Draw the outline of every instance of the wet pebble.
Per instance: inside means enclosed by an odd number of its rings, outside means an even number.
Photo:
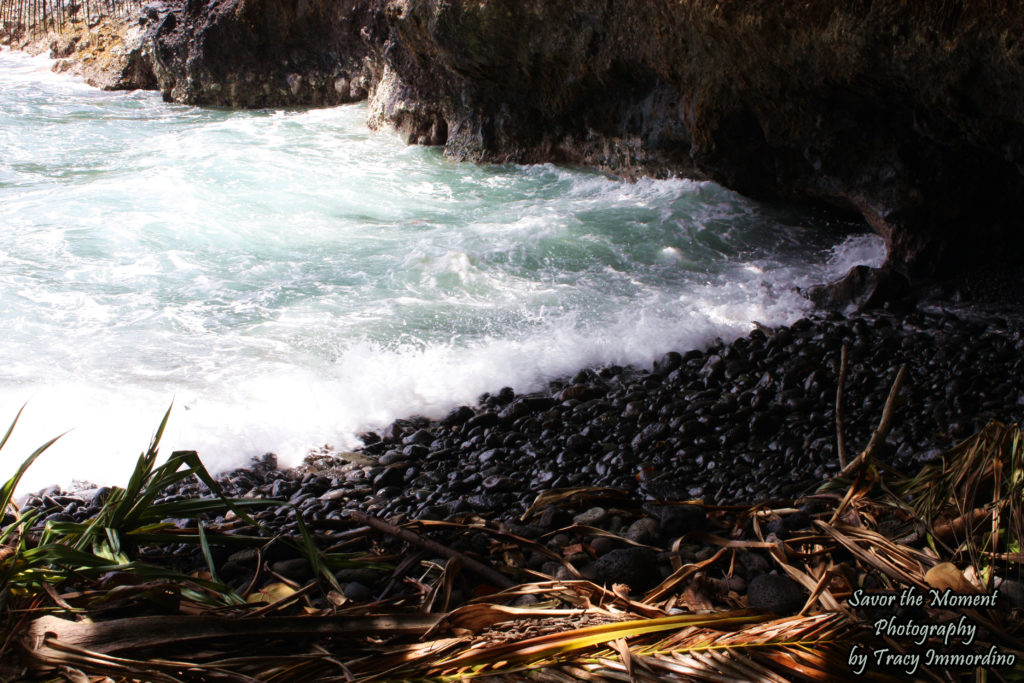
[[[574,516],[572,523],[587,526],[599,526],[608,516],[608,512],[605,508],[599,507],[594,507]]]
[[[369,602],[374,598],[372,589],[360,582],[356,581],[352,581],[343,586],[343,593],[346,598],[356,602]]]

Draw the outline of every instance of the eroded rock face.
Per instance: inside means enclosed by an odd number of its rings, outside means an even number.
[[[1009,1],[912,3],[897,0],[782,3],[771,0],[272,0],[177,0],[170,10],[151,7],[154,72],[165,97],[182,102],[240,107],[338,104],[371,96],[371,124],[397,127],[410,143],[444,145],[448,156],[471,161],[556,162],[597,167],[625,176],[678,175],[710,179],[754,197],[825,203],[859,213],[888,241],[890,263],[914,275],[955,272],[996,258],[1019,262],[1024,240],[1019,218],[1024,210],[1024,6]]]
[[[51,58],[58,60],[54,67],[55,71],[72,73],[81,77],[90,85],[106,90],[155,89],[157,84],[153,66],[152,47],[145,20],[135,21],[114,17],[106,17],[89,25],[84,21],[68,22],[61,33],[46,40]]]
[[[543,0],[391,0],[385,4],[390,29],[381,81],[372,99],[374,121],[399,126],[411,141],[438,141],[433,132],[445,131],[446,152],[458,159],[525,162],[554,161],[598,166],[621,174],[678,174],[710,178],[751,196],[825,202],[860,212],[888,242],[891,260],[916,272],[955,271],[973,259],[1020,253],[1022,240],[1017,217],[1024,206],[1024,45],[1024,8],[1016,4],[861,2],[846,0],[797,4],[766,1]]]
[[[332,105],[364,99],[373,78],[369,56],[376,16],[369,0],[213,0],[209,4],[191,0],[175,5],[172,11],[154,10],[160,20],[153,33],[156,76],[165,99],[187,103],[251,108],[299,105]]]

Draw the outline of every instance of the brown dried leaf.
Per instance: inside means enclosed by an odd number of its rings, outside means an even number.
[[[562,554],[567,557],[584,552],[583,544],[578,543],[567,545],[562,548]]]
[[[926,573],[924,578],[926,583],[933,588],[942,591],[948,589],[956,593],[971,594],[977,594],[978,591],[973,584],[965,578],[964,574],[954,565],[948,562],[944,562],[931,567]]]
[[[518,619],[539,618],[579,615],[581,611],[577,609],[553,609],[519,608],[489,603],[465,604],[442,618],[424,637],[432,637],[436,634],[448,630],[458,633],[477,633],[496,623]]]
[[[714,611],[714,607],[707,582],[702,574],[696,574],[685,589],[679,599],[679,602],[684,605],[692,612],[697,613]]]

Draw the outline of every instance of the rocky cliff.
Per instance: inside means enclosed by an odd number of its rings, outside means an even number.
[[[824,202],[858,211],[889,243],[891,259],[915,272],[955,271],[975,259],[1021,252],[1020,214],[1024,206],[1024,5],[998,2],[929,2],[838,0],[790,3],[767,0],[495,0],[472,2],[394,0],[388,3],[389,49],[373,102],[374,118],[413,132],[445,127],[447,153],[462,159],[529,162],[550,160],[597,166],[619,173],[682,174],[709,178],[754,197]]]
[[[205,4],[190,0],[169,12],[152,9],[155,73],[166,98],[192,103],[250,107],[338,103],[370,96],[372,124],[398,127],[411,143],[443,144],[450,157],[474,161],[557,162],[593,166],[626,176],[678,174],[712,179],[751,196],[824,203],[858,212],[888,241],[891,261],[913,273],[945,273],[996,258],[1018,260],[1024,238],[1019,219],[1024,202],[1024,6],[1002,0],[945,0],[941,2],[838,0],[782,3],[770,0],[219,0]]]
[[[375,19],[380,14],[374,3],[363,0],[212,0],[208,3],[195,0],[148,7],[146,16],[153,24],[152,34],[156,77],[165,99],[194,104],[252,108],[301,105],[325,106],[365,99],[373,81],[372,68],[377,62],[371,58]]]
[[[108,90],[155,89],[156,81],[153,67],[151,43],[148,39],[145,22],[133,22],[123,18],[109,17],[89,22],[83,20],[66,22],[60,34],[46,36],[37,45],[39,52],[48,49],[52,58],[59,59],[54,67],[55,71],[72,73],[81,77],[92,86]]]

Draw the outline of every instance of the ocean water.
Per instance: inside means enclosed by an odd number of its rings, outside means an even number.
[[[550,166],[479,166],[450,162],[436,149],[405,146],[394,134],[369,132],[361,104],[328,109],[239,112],[165,104],[154,92],[104,93],[49,70],[49,61],[4,50],[0,58],[0,421],[5,427],[25,404],[20,423],[0,456],[0,475],[7,476],[39,443],[67,432],[30,470],[21,490],[77,480],[122,484],[168,406],[174,405],[161,450],[195,449],[214,471],[236,466],[261,453],[276,452],[284,465],[298,463],[312,447],[355,447],[357,433],[413,413],[434,416],[507,385],[525,392],[578,368],[612,363],[646,365],[668,350],[694,348],[747,333],[756,321],[768,325],[793,322],[810,308],[794,288],[827,281],[858,263],[880,264],[885,254],[880,240],[824,214],[760,204],[710,183],[675,180],[624,182],[595,172]]]

